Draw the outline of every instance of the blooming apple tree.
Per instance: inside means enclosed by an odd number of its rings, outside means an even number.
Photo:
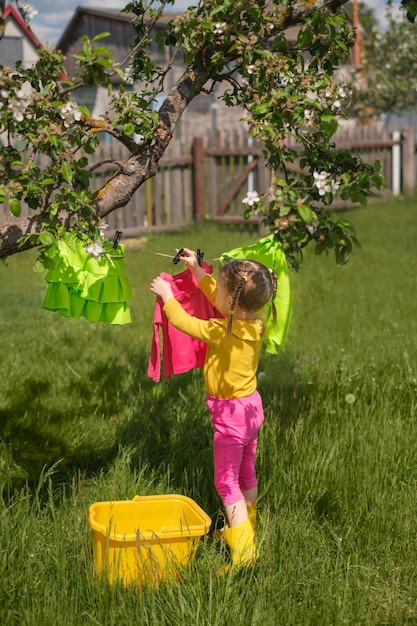
[[[78,74],[70,81],[66,80],[59,51],[47,48],[39,52],[39,62],[27,69],[20,64],[14,69],[0,66],[0,202],[7,202],[13,219],[0,227],[0,258],[37,246],[43,256],[66,231],[76,233],[90,245],[100,241],[102,221],[110,213],[125,205],[138,187],[157,173],[159,161],[173,138],[175,128],[188,104],[204,90],[209,92],[217,81],[228,85],[223,97],[227,105],[239,107],[252,136],[261,141],[271,173],[271,186],[266,194],[252,193],[245,201],[245,216],[259,215],[282,244],[290,263],[296,268],[301,264],[303,248],[312,241],[317,253],[334,250],[338,264],[346,262],[356,239],[352,226],[327,211],[336,197],[364,203],[371,190],[384,184],[379,164],[368,165],[348,152],[337,150],[332,139],[349,100],[349,88],[332,80],[335,72],[347,59],[355,37],[343,10],[344,0],[201,0],[171,21],[160,36],[160,42],[176,55],[184,55],[184,72],[171,89],[157,113],[149,104],[162,89],[163,79],[170,67],[156,67],[149,56],[150,31],[164,10],[167,2],[132,0],[124,10],[133,16],[132,25],[136,35],[129,57],[118,67],[109,49],[101,45],[100,36],[91,41],[85,37],[82,52],[77,56]],[[90,184],[99,142],[98,133],[105,131],[129,148],[129,155],[101,188],[94,192]],[[112,87],[112,77],[117,71],[126,83],[142,84],[141,90],[112,89],[112,115],[99,120],[92,118],[89,110],[77,105],[77,87],[94,85]],[[17,5],[26,20],[30,18],[31,5]],[[300,27],[295,41],[286,34],[291,26]],[[47,166],[40,168],[38,154],[47,155]],[[21,215],[22,201],[30,207],[30,216]],[[4,0],[0,0],[0,10],[4,9]]]
[[[392,9],[388,14],[388,25],[385,32],[376,32],[372,48],[365,56],[363,72],[363,87],[360,96],[363,105],[369,107],[375,114],[388,113],[399,113],[417,109],[417,42],[415,25],[406,19],[404,14],[400,20],[400,14]]]

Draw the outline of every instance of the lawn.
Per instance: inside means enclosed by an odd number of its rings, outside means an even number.
[[[215,520],[222,510],[212,483],[211,427],[206,410],[200,369],[156,384],[147,377],[154,299],[148,290],[152,278],[161,272],[182,271],[158,252],[174,256],[176,247],[201,248],[217,272],[216,258],[231,248],[257,241],[257,231],[208,225],[203,229],[126,241],[126,270],[133,289],[132,324],[118,327],[62,318],[41,308],[46,286],[42,276],[32,271],[33,253],[18,254],[0,268],[1,389],[0,394],[0,480],[2,501],[0,547],[0,623],[12,626],[120,626],[134,624],[140,626],[337,626],[417,624],[417,449],[417,311],[415,257],[417,213],[416,200],[396,198],[344,213],[355,226],[362,245],[345,267],[336,267],[333,258],[307,253],[302,271],[292,274],[293,318],[287,341],[279,355],[261,355],[259,389],[264,400],[266,421],[260,436],[258,463],[260,486],[258,541],[260,556],[256,566],[234,577],[218,578],[216,574],[228,558],[211,534],[202,539],[195,559],[180,580],[151,590],[99,584],[93,574],[92,532],[87,523],[88,505],[98,501],[130,499],[137,495],[176,493],[191,497]]]

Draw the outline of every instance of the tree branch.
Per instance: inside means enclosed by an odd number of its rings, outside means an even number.
[[[183,112],[188,105],[201,91],[204,85],[210,77],[209,73],[201,66],[187,69],[169,93],[159,111],[159,124],[156,134],[156,142],[151,146],[147,143],[138,148],[137,152],[127,159],[123,165],[123,171],[117,173],[100,189],[95,194],[95,208],[99,217],[104,217],[116,209],[126,205],[134,192],[143,184],[145,180],[154,176],[158,170],[158,164],[172,138],[176,126]]]
[[[35,248],[38,245],[35,236],[40,234],[44,230],[43,221],[43,216],[39,214],[29,217],[11,218],[9,222],[0,226],[0,259],[4,259],[14,254]],[[70,216],[67,211],[62,211],[56,217],[54,221],[58,224],[65,225]]]

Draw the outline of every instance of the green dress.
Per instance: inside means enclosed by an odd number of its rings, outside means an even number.
[[[236,248],[226,253],[223,253],[220,259],[220,263],[224,264],[233,259],[245,259],[257,261],[261,263],[270,269],[274,269],[277,275],[278,282],[277,293],[274,303],[276,308],[277,318],[277,324],[273,325],[272,310],[272,306],[268,304],[265,312],[268,334],[265,340],[265,350],[270,353],[277,354],[288,333],[291,317],[292,308],[290,284],[287,263],[285,255],[280,244],[272,234],[259,240],[255,243],[246,247]]]
[[[130,284],[124,272],[124,246],[119,244],[114,250],[108,241],[107,251],[96,257],[88,253],[85,242],[68,233],[63,239],[58,240],[57,245],[51,253],[50,260],[50,267],[45,277],[48,284],[43,306],[46,309],[57,312],[62,316],[79,318],[83,317],[92,322],[102,322],[110,324],[125,324],[131,322],[131,317],[127,302],[132,296]]]

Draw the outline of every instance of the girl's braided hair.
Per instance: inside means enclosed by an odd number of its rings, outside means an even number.
[[[220,268],[219,275],[224,282],[225,288],[232,296],[232,300],[230,314],[228,323],[227,334],[230,335],[232,327],[234,311],[237,304],[243,310],[247,312],[256,312],[263,308],[268,301],[272,300],[272,313],[274,326],[276,323],[276,310],[274,302],[277,291],[277,276],[275,270],[270,270],[265,266],[257,261],[247,260],[233,260]]]

